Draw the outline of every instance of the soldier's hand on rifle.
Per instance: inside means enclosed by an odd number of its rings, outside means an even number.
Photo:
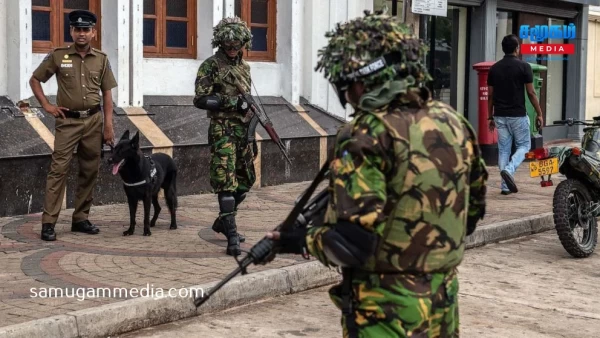
[[[290,232],[282,232],[274,231],[266,233],[266,237],[271,239],[275,241],[278,248],[278,252],[281,253],[304,254],[306,251],[306,238],[308,229],[305,227],[300,228],[296,228]]]

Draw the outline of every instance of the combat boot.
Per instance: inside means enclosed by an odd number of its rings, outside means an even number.
[[[223,222],[221,218],[219,217],[217,217],[214,222],[212,226],[212,230],[218,233],[222,233],[225,234],[226,232],[225,233]],[[245,242],[245,238],[243,235],[239,234],[238,233],[239,240],[241,243]]]
[[[54,224],[48,223],[44,223],[43,225],[42,223],[41,239],[45,241],[55,241],[56,239],[56,235],[54,229]]]
[[[228,240],[227,250],[226,251],[227,255],[237,256],[241,254],[239,234],[237,233],[237,229],[235,221],[235,217],[232,215],[227,215],[222,218],[222,221],[226,236]]]
[[[213,231],[219,233],[223,233],[227,238],[227,229],[223,221],[226,216],[231,215],[235,216],[237,208],[237,202],[235,202],[239,200],[239,197],[235,197],[233,192],[226,191],[218,193],[218,200],[220,212],[218,218],[214,222],[212,227]],[[243,243],[246,239],[238,234],[238,240]]]

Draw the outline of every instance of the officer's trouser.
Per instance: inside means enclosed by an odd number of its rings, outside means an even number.
[[[102,111],[86,118],[55,118],[55,135],[54,148],[50,170],[48,174],[42,219],[42,223],[55,223],[59,215],[65,193],[67,175],[75,148],[77,147],[77,153],[79,169],[75,199],[75,209],[72,216],[72,222],[78,222],[87,220],[92,203],[92,197],[99,170],[102,140],[103,136],[102,123]]]

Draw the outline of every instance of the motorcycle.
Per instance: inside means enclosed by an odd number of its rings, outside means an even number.
[[[530,177],[541,177],[541,187],[553,186],[551,175],[559,173],[567,178],[557,185],[553,197],[553,217],[556,231],[563,247],[570,255],[576,258],[584,258],[590,256],[597,246],[598,230],[597,218],[600,214],[600,117],[594,117],[592,122],[571,119],[554,121],[554,125],[565,125],[569,126],[580,125],[586,126],[580,147],[560,146],[546,147],[533,150],[526,154],[526,159],[533,160],[529,163]]]

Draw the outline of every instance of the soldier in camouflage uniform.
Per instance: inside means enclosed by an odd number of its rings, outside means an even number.
[[[210,183],[214,193],[218,194],[220,213],[213,225],[213,230],[224,234],[228,238],[227,255],[240,255],[240,242],[245,241],[244,237],[238,234],[235,218],[238,207],[255,181],[254,152],[248,141],[248,124],[241,120],[250,108],[235,85],[236,80],[244,90],[249,94],[251,81],[249,64],[242,59],[243,47],[250,49],[252,36],[245,23],[238,18],[224,18],[214,29],[212,45],[219,50],[200,65],[195,83],[195,92],[194,105],[201,109],[205,109],[210,120],[208,136],[211,147],[210,176]]]
[[[330,297],[342,311],[343,337],[455,337],[459,335],[457,266],[461,263],[465,247],[465,236],[473,232],[478,221],[484,217],[487,173],[472,126],[451,107],[441,102],[433,101],[423,83],[431,78],[420,61],[427,49],[411,34],[408,28],[386,15],[366,12],[366,16],[337,26],[334,31],[327,33],[329,44],[319,52],[320,58],[316,70],[324,69],[325,75],[335,88],[342,104],[350,103],[354,109],[353,120],[339,130],[330,167],[329,201],[323,225],[281,233],[270,232],[267,237],[277,240],[282,253],[300,253],[307,251],[328,267],[342,267],[343,282],[330,290]]]

